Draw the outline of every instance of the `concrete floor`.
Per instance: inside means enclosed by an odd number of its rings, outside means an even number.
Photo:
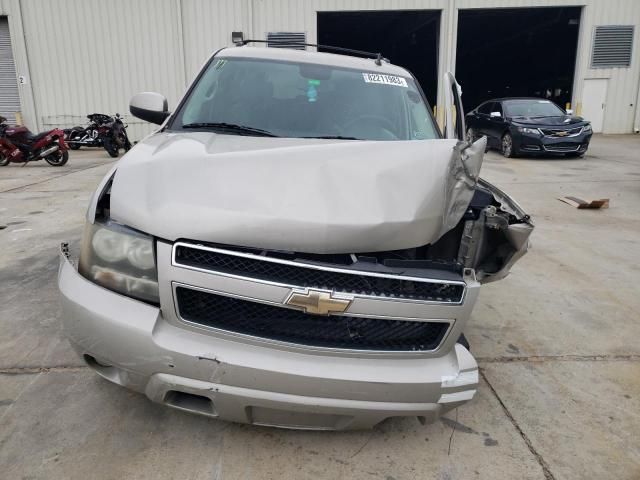
[[[0,168],[0,333],[0,478],[65,479],[177,478],[380,479],[640,479],[640,299],[638,285],[640,278],[640,136],[595,136],[589,154],[583,159],[505,159],[491,152],[486,158],[482,175],[515,197],[536,221],[532,250],[504,281],[486,286],[466,333],[482,368],[482,380],[476,399],[436,423],[422,427],[415,418],[387,421],[371,431],[334,433],[288,431],[231,424],[182,413],[150,403],[145,398],[104,381],[85,368],[61,336],[56,281],[59,242],[79,239],[89,194],[113,162],[103,151],[73,151],[68,165],[57,169],[42,163]],[[599,211],[579,211],[555,199],[563,195],[611,199],[611,209]]]

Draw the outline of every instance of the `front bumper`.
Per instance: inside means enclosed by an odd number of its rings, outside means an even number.
[[[368,357],[287,350],[225,338],[176,325],[171,320],[173,314],[164,302],[160,308],[111,292],[83,278],[63,252],[59,272],[59,286],[62,296],[64,330],[73,347],[94,371],[108,380],[143,393],[152,400],[179,409],[235,422],[293,428],[318,429],[346,429],[369,428],[389,417],[402,416],[420,416],[432,422],[443,413],[471,399],[475,393],[478,381],[477,364],[469,352],[455,340],[467,318],[461,318],[451,331],[437,355],[405,357]],[[477,294],[468,295],[467,315]]]
[[[588,148],[592,133],[580,133],[579,135],[562,137],[555,137],[544,135],[540,135],[526,134],[513,129],[512,135],[514,146],[520,153],[541,154],[582,154],[586,152]]]

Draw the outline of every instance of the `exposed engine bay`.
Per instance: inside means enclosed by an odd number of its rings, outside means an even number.
[[[462,276],[465,269],[475,270],[476,279],[484,284],[505,277],[511,265],[526,252],[528,238],[533,228],[530,217],[511,201],[505,199],[502,193],[486,181],[480,179],[468,208],[456,226],[433,243],[418,247],[388,251],[324,254],[245,248],[216,244],[207,244],[216,247],[227,248],[263,256],[328,266],[337,266],[341,268],[401,275],[408,275],[429,278],[452,278],[446,273]]]

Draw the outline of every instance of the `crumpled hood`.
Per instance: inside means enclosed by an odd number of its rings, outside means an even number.
[[[248,247],[318,253],[368,252],[416,247],[433,242],[456,224],[469,204],[475,182],[468,175],[477,176],[485,146],[471,147],[461,156],[454,140],[393,141],[387,142],[295,139],[223,135],[206,132],[194,132],[188,134],[160,133],[150,136],[131,150],[118,164],[111,189],[111,218],[118,222],[167,240],[185,239]]]
[[[537,127],[544,127],[546,126],[551,127],[574,126],[582,125],[588,123],[581,117],[565,115],[560,116],[546,117],[512,117],[513,122],[522,125],[529,125]]]

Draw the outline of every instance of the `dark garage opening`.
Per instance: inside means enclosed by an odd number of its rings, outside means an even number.
[[[459,14],[456,65],[456,76],[463,89],[463,101],[466,111],[471,110],[487,99],[512,96],[528,96],[548,98],[564,108],[566,103],[571,101],[581,8],[577,7],[543,8],[486,9],[461,10]]]
[[[440,11],[431,10],[395,11],[318,12],[317,22],[318,44],[349,48],[372,52],[380,52],[393,63],[404,67],[413,73],[421,85],[430,104],[435,105],[437,92],[438,78],[437,70],[438,62],[438,43],[440,16]]]

